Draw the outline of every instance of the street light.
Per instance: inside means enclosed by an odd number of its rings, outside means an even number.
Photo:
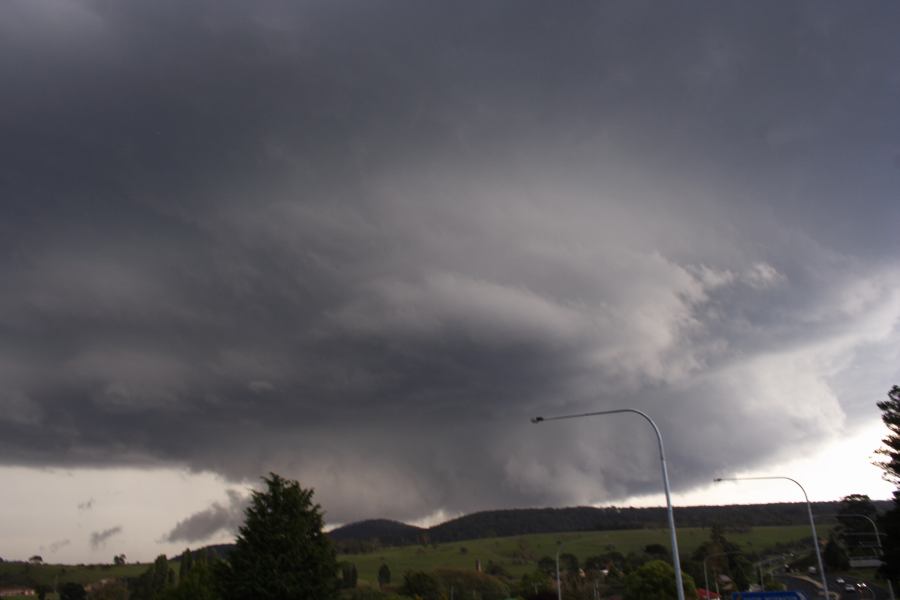
[[[867,515],[856,513],[837,513],[829,515],[820,515],[820,517],[856,517],[865,519],[872,525],[876,541],[878,552],[880,557],[883,556],[883,548],[880,541],[881,535],[874,520]],[[887,583],[891,600],[895,600],[894,591],[890,580],[888,577]]]
[[[560,569],[560,554],[563,540],[557,541],[556,562],[556,583],[558,600],[562,600],[561,586]]]
[[[548,421],[570,419],[593,416],[627,413],[633,413],[642,417],[650,424],[654,431],[658,442],[662,477],[667,506],[667,511],[676,583],[676,591],[678,600],[685,600],[680,562],[672,505],[670,495],[670,489],[662,438],[659,428],[649,416],[641,411],[634,409],[615,409],[609,410],[550,417],[536,417],[531,419],[532,423],[537,423]]]
[[[811,506],[807,493],[801,484],[797,481],[789,477],[781,476],[759,476],[757,477],[745,477],[715,478],[713,482],[732,481],[763,480],[787,480],[792,482],[800,488],[806,501],[809,519],[812,532],[813,544],[817,560],[824,593],[826,600],[829,598],[828,586],[822,559]]]

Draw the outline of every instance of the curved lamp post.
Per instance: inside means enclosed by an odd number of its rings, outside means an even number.
[[[556,580],[557,594],[558,600],[562,600],[561,586],[560,569],[560,555],[561,549],[563,542],[558,540],[557,544],[556,559]]]
[[[787,480],[797,485],[801,490],[806,501],[812,534],[814,548],[817,560],[825,598],[828,599],[829,595],[827,581],[819,546],[818,538],[810,502],[807,493],[801,484],[797,481],[789,477],[781,476],[760,476],[756,477],[736,477],[716,478],[713,482],[732,481],[763,480]]]
[[[532,419],[532,423],[537,423],[548,421],[570,419],[593,416],[627,413],[634,413],[645,419],[652,426],[657,438],[660,458],[662,478],[666,497],[668,521],[670,532],[670,537],[675,575],[676,592],[678,600],[685,600],[680,562],[672,505],[670,495],[670,489],[662,438],[659,428],[649,416],[641,411],[634,409],[615,409],[609,410],[550,417],[536,417]]]
[[[874,520],[867,515],[859,513],[833,513],[835,514],[823,515],[818,515],[821,517],[834,517],[838,518],[843,517],[856,517],[865,519],[872,525],[876,541],[876,545],[880,556],[883,556],[883,550],[880,539],[881,535]],[[895,600],[894,591],[890,580],[888,577],[887,583],[891,600]]]

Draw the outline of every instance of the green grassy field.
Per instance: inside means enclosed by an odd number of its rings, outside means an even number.
[[[56,565],[52,564],[40,565],[35,565],[20,563],[5,562],[0,564],[0,581],[7,580],[13,577],[31,580],[38,584],[52,585],[56,583],[75,582],[83,585],[105,579],[114,579],[137,576],[147,570],[149,564],[131,564],[118,566],[110,565]]]
[[[370,554],[341,555],[339,559],[353,562],[358,568],[359,580],[374,584],[377,580],[377,572],[382,563],[387,564],[391,570],[393,580],[398,581],[407,570],[431,570],[437,568],[471,569],[479,559],[484,567],[490,562],[501,565],[507,572],[516,577],[533,570],[538,559],[544,556],[555,556],[557,541],[563,541],[562,551],[576,555],[580,562],[590,556],[613,550],[626,554],[630,552],[641,552],[647,545],[657,543],[669,547],[667,529],[641,529],[635,530],[582,532],[558,534],[540,534],[473,540],[429,546],[408,546],[396,548],[386,548]],[[808,540],[809,526],[788,526],[784,527],[756,527],[745,533],[728,533],[726,537],[748,551],[763,551],[779,543],[791,543]],[[709,528],[686,528],[677,530],[680,554],[686,559],[701,544],[709,538]],[[828,531],[822,530],[819,535],[826,535]]]
[[[416,570],[430,571],[437,568],[473,569],[478,559],[485,568],[490,561],[499,565],[512,576],[517,577],[534,569],[538,560],[544,556],[555,556],[557,540],[563,542],[562,550],[575,555],[582,561],[590,556],[614,550],[625,554],[642,551],[647,545],[657,543],[669,547],[667,529],[636,529],[616,531],[597,531],[554,534],[539,534],[472,540],[428,546],[408,546],[384,549],[366,554],[342,555],[338,559],[352,562],[357,566],[360,582],[374,585],[377,581],[377,572],[382,563],[389,565],[393,581],[400,581],[405,571]],[[33,565],[0,562],[0,582],[14,576],[49,585],[73,581],[85,585],[100,580],[138,576],[148,568],[150,564],[108,565]],[[749,552],[764,551],[778,543],[792,543],[809,539],[809,529],[806,525],[780,527],[755,527],[744,533],[728,532],[727,537]],[[685,528],[678,530],[679,549],[684,560],[689,557],[697,547],[709,538],[709,528]],[[179,563],[172,561],[172,567],[177,571]],[[828,528],[824,528],[819,535],[827,535]]]

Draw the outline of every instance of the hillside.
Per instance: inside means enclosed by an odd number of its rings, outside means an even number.
[[[407,571],[430,571],[437,568],[474,569],[477,562],[490,572],[498,570],[516,579],[534,570],[541,557],[554,557],[559,542],[562,542],[565,552],[573,554],[582,563],[589,557],[611,552],[641,555],[649,544],[657,544],[669,548],[668,528],[643,528],[617,531],[598,531],[533,534],[433,544],[382,548],[375,552],[360,554],[342,554],[339,559],[354,563],[358,570],[360,580],[376,586],[378,569],[385,563],[397,578]],[[738,532],[728,532],[728,539],[746,549],[753,549],[764,554],[770,551],[803,548],[810,546],[809,526],[809,524],[774,527],[756,527]],[[689,566],[691,556],[702,543],[709,539],[710,529],[697,527],[678,529],[678,543],[685,568]],[[820,535],[827,536],[830,526],[824,524],[819,531]]]
[[[543,533],[587,531],[607,531],[666,527],[666,510],[662,507],[640,508],[626,507],[571,507],[565,508],[517,509],[484,511],[467,515],[424,529],[393,521],[371,520],[354,523],[334,530],[329,534],[343,552],[369,551],[377,546],[394,546],[420,542],[441,543],[484,538]],[[805,503],[774,503],[770,504],[680,507],[675,508],[675,519],[678,528],[705,527],[718,523],[733,528],[803,525],[809,522]],[[813,512],[824,517],[838,512],[839,502],[813,502]],[[883,511],[890,507],[890,501],[875,501],[876,506]]]
[[[353,523],[331,530],[328,534],[333,541],[340,542],[351,540],[376,540],[385,545],[403,545],[417,542],[429,530],[400,522],[386,519],[371,519]]]

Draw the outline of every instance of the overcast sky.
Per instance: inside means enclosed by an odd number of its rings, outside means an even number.
[[[736,473],[795,475],[818,500],[859,492],[885,499],[892,490],[870,463],[884,431],[875,405],[900,378],[900,37],[900,5],[894,2],[495,2],[159,0],[6,0],[0,7],[0,388],[1,557],[108,562],[120,552],[136,559],[229,538],[251,485],[271,470],[314,488],[331,524],[378,516],[422,523],[485,508],[662,502],[653,431],[633,415],[531,426],[528,417],[622,407],[645,409],[663,430],[676,503],[798,500],[798,490],[750,483],[711,488],[711,478]]]

